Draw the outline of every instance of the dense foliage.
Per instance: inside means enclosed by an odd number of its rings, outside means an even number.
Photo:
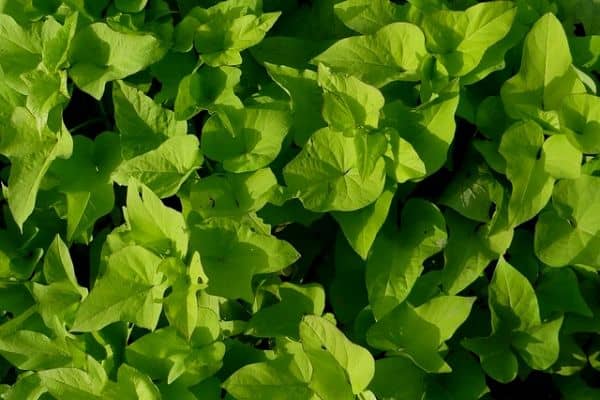
[[[596,96],[600,65],[600,4],[595,0],[525,0],[480,2],[473,0],[63,0],[0,0],[0,179],[2,183],[0,230],[0,398],[11,400],[167,399],[432,400],[521,399],[526,387],[541,398],[600,399],[600,339],[600,98]]]

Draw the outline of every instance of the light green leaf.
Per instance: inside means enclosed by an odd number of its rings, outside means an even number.
[[[572,60],[566,35],[558,19],[553,14],[549,13],[541,17],[534,25],[525,39],[520,70],[515,76],[505,82],[501,89],[501,96],[506,111],[509,116],[516,119],[533,119],[542,124],[556,129],[558,124],[558,117],[555,113],[564,97],[573,93],[585,93],[585,89],[578,79],[576,73],[571,65]]]
[[[206,273],[211,282],[206,291],[211,294],[234,299],[240,298],[250,302],[253,297],[251,281],[254,274],[278,272],[295,262],[300,256],[290,244],[271,235],[268,227],[257,227],[245,221],[237,221],[225,218],[214,218],[201,224],[197,224],[191,227],[190,248],[199,252]]]
[[[512,352],[506,339],[494,336],[480,338],[468,339],[462,340],[462,345],[469,350],[477,354],[480,360],[483,370],[492,378],[502,383],[507,383],[512,381],[516,378],[519,368],[518,360],[514,353]]]
[[[378,87],[383,86],[391,82],[399,80],[415,81],[419,79],[419,69],[421,61],[426,53],[424,34],[417,26],[402,22],[397,22],[385,26],[371,35],[350,37],[338,41],[324,52],[313,59],[313,63],[322,63],[332,68],[355,76],[366,83]]]
[[[176,121],[174,113],[157,104],[140,90],[121,81],[117,81],[113,86],[113,97],[116,126],[120,132],[121,144],[121,152],[125,160],[129,159],[155,149],[166,140],[173,137],[187,134],[187,123],[183,121]]]
[[[573,142],[577,144],[582,152],[586,153],[595,154],[600,153],[600,100],[597,96],[586,94],[579,94],[566,96],[561,104],[559,112],[561,128]]]
[[[47,389],[50,394],[55,397],[72,400],[98,400],[103,399],[102,392],[107,380],[106,374],[99,364],[91,372],[76,368],[63,368],[49,369],[38,373],[42,383]]]
[[[283,355],[275,360],[247,365],[239,369],[224,382],[223,387],[238,400],[316,400],[314,392],[308,387],[313,371],[309,363],[301,361],[299,356],[291,355]]]
[[[332,212],[332,215],[338,223],[348,242],[354,250],[365,261],[378,233],[386,220],[394,195],[396,186],[388,183],[380,196],[375,202],[360,210],[348,212]]]
[[[125,33],[116,31],[104,23],[98,22],[86,26],[78,32],[74,37],[69,57],[71,65],[69,72],[71,78],[80,89],[99,100],[102,96],[107,82],[124,78],[142,70],[162,58],[166,50],[158,38],[150,34],[141,34]]]
[[[0,52],[2,55],[2,60],[0,60],[0,75],[5,83],[10,87],[21,92],[27,92],[27,87],[20,77],[22,73],[35,69],[41,60],[40,52],[41,54],[40,38],[38,38],[31,32],[24,29],[9,15],[2,13],[0,16]]]
[[[494,333],[499,332],[506,332],[512,330],[524,330],[540,324],[540,318],[537,298],[532,286],[524,276],[501,257],[498,262],[491,282],[489,286],[489,304],[492,317],[492,328]]]
[[[47,125],[38,129],[35,117],[23,107],[16,107],[9,120],[4,122],[3,134],[0,143],[0,152],[11,160],[10,176],[8,180],[8,193],[7,197],[10,210],[17,225],[21,228],[33,211],[41,181],[48,170],[53,160],[57,158],[66,158],[71,155],[73,144],[71,136],[62,125],[57,132],[52,131]]]
[[[314,132],[326,125],[322,118],[323,98],[317,79],[317,73],[311,70],[299,70],[283,66],[279,66],[271,64],[266,64],[267,70],[272,79],[286,91],[290,97],[293,114],[293,120],[290,132],[297,144],[303,146]]]
[[[486,239],[483,230],[477,229],[478,223],[462,217],[457,213],[453,212],[447,212],[444,214],[448,228],[448,243],[444,251],[444,255],[446,262],[442,271],[442,285],[448,294],[455,294],[459,293],[480,277],[484,270],[493,259],[498,255],[486,245]]]
[[[267,337],[286,336],[294,338],[298,338],[298,327],[304,315],[308,314],[312,314],[320,316],[323,313],[325,305],[325,291],[319,284],[296,285],[291,283],[285,282],[279,286],[278,291],[279,302],[275,304],[261,309],[256,313],[252,317],[248,323],[247,329],[247,333],[254,336],[263,337]]]
[[[125,239],[142,245],[163,256],[177,255],[181,257],[186,254],[189,239],[185,222],[182,215],[175,210],[166,207],[150,189],[130,181],[127,192],[127,207],[123,210],[127,228],[119,232]]]
[[[378,89],[364,83],[355,77],[333,72],[323,64],[319,64],[318,83],[324,92],[323,117],[330,127],[337,130],[343,131],[358,127],[368,126],[377,129],[379,122],[379,114],[385,102],[384,97]]]
[[[160,301],[166,288],[162,283],[162,274],[158,272],[158,266],[162,260],[156,255],[140,246],[128,246],[109,256],[105,273],[98,278],[88,297],[84,300],[77,313],[72,329],[73,331],[86,332],[97,330],[117,321],[126,321],[151,330],[155,329],[162,309]]]
[[[189,266],[186,266],[177,260],[173,261],[176,270],[171,274],[175,276],[170,276],[170,271],[164,271],[172,282],[171,286],[172,290],[170,295],[164,300],[165,308],[165,313],[171,326],[175,327],[181,335],[190,340],[198,324],[199,312],[198,292],[207,287],[208,279],[204,272],[199,254],[194,251]]]
[[[305,349],[306,355],[311,363],[313,370],[313,374],[309,386],[319,398],[334,398],[342,400],[351,400],[355,398],[353,394],[352,389],[343,369],[336,360],[333,355],[325,350],[316,348],[318,349]]]
[[[579,177],[581,173],[582,153],[576,147],[572,145],[569,139],[566,135],[559,134],[548,137],[543,145],[543,159],[545,171],[553,177],[557,179],[575,179]]]
[[[451,76],[463,76],[473,70],[481,61],[487,49],[498,42],[508,34],[517,11],[514,3],[507,1],[493,1],[474,5],[463,11],[440,10],[432,13],[425,14],[422,25],[427,41],[427,46],[429,50],[437,55]]]
[[[114,150],[119,145],[118,136],[112,133],[102,133],[93,141],[82,135],[74,136],[73,153],[70,158],[65,160],[59,159],[55,160],[51,166],[48,175],[57,180],[56,190],[64,194],[66,203],[67,237],[68,242],[73,240],[87,242],[92,238],[92,229],[97,220],[111,211],[114,206],[114,193],[110,175],[121,159],[119,153]]]
[[[425,164],[411,143],[401,137],[397,130],[393,128],[386,128],[384,132],[388,141],[388,147],[385,153],[387,175],[393,178],[396,182],[401,183],[411,180],[416,180],[424,177],[427,173]]]
[[[447,237],[444,218],[438,208],[431,203],[418,199],[410,199],[403,208],[401,220],[401,228],[397,231],[385,230],[380,233],[375,241],[371,254],[367,262],[366,277],[366,284],[369,297],[369,302],[376,318],[381,318],[406,299],[417,279],[423,271],[423,263],[426,259],[442,250],[445,246]]]
[[[476,298],[472,297],[446,296],[440,296],[432,299],[416,308],[415,311],[420,317],[434,325],[439,329],[440,335],[440,344],[451,338],[459,327],[465,322],[469,315],[474,302]]]
[[[538,370],[546,370],[557,361],[559,354],[559,332],[564,318],[562,316],[554,320],[531,327],[522,332],[517,332],[513,340],[513,345],[519,354],[531,368]]]
[[[234,92],[235,87],[239,84],[241,76],[241,70],[233,67],[219,67],[215,68],[204,66],[182,79],[178,88],[174,106],[175,115],[178,120],[186,120],[191,118],[203,110],[215,111],[222,108],[233,108],[238,109],[243,107],[241,101]]]
[[[277,180],[270,168],[264,168],[252,172],[236,174],[231,173],[213,174],[195,183],[190,189],[190,200],[193,210],[204,217],[221,216],[239,216],[260,210],[269,200],[277,186]]]
[[[558,267],[575,264],[585,264],[595,268],[600,268],[600,255],[598,248],[600,241],[600,178],[587,175],[583,175],[575,180],[562,180],[557,183],[552,194],[552,206],[540,214],[535,230],[535,253],[547,265]]]
[[[42,333],[23,329],[18,330],[7,334],[0,333],[0,354],[13,365],[22,370],[40,370],[59,367],[66,365],[71,361],[72,357],[64,343],[57,340],[53,340]]]
[[[419,316],[411,306],[405,302],[398,306],[371,327],[367,333],[367,342],[372,346],[378,349],[390,351],[397,351],[407,355],[421,368],[428,373],[442,373],[452,371],[437,351],[440,341],[440,332],[437,327]]]
[[[395,128],[403,139],[411,144],[424,164],[427,176],[431,175],[442,167],[446,161],[448,149],[453,140],[456,126],[455,119],[455,113],[457,109],[459,100],[458,83],[454,82],[449,84],[439,96],[413,109],[408,108],[399,102],[390,103],[384,107],[385,125]]]
[[[365,349],[353,343],[345,337],[343,333],[330,322],[323,318],[318,316],[305,316],[300,324],[300,337],[304,347],[307,350],[318,350],[323,349],[330,353],[340,366],[343,368],[352,387],[352,393],[357,394],[366,389],[374,374],[375,365],[374,360],[370,353]],[[318,368],[314,373],[318,373]]]
[[[183,183],[203,162],[203,157],[200,151],[197,137],[193,135],[178,135],[168,139],[154,149],[124,161],[113,171],[112,177],[117,184],[126,185],[132,179],[141,182],[162,198],[175,195]]]
[[[125,350],[125,358],[128,364],[134,367],[153,380],[160,380],[168,384],[181,384],[187,387],[197,384],[214,375],[222,367],[222,361],[225,351],[225,346],[221,341],[216,341],[220,333],[218,329],[218,319],[211,310],[204,308],[200,312],[201,319],[203,314],[212,314],[211,318],[205,318],[211,325],[200,323],[198,331],[207,332],[212,324],[217,325],[217,330],[203,341],[196,341],[196,334],[190,342],[183,338],[174,327],[166,327],[144,335],[127,346]]]
[[[499,151],[506,161],[506,175],[512,185],[512,191],[509,202],[508,214],[509,222],[512,226],[516,226],[530,219],[540,212],[549,200],[553,189],[554,179],[546,172],[542,158],[544,139],[543,129],[533,121],[514,123],[502,136]]]
[[[405,19],[405,9],[388,0],[347,0],[339,3],[335,4],[334,9],[335,14],[345,25],[359,33],[366,34],[371,34],[389,24],[401,21]]]
[[[282,110],[270,105],[249,107],[238,110],[232,110],[228,112],[216,113],[207,121],[203,129],[201,141],[201,146],[204,153],[208,158],[222,162],[225,169],[231,172],[244,172],[253,171],[265,167],[274,160],[280,151],[291,124],[291,116],[287,110]]]
[[[43,44],[42,55],[43,62],[51,71],[55,71],[65,66],[68,60],[68,56],[71,45],[76,32],[78,21],[78,14],[74,13],[66,17],[62,26],[50,17],[44,25],[45,30],[47,30],[46,39]]]
[[[344,136],[341,132],[336,132],[326,127],[314,133],[300,154],[285,167],[283,172],[290,194],[299,197],[306,209],[319,212],[330,211],[354,211],[373,203],[383,191],[385,182],[385,162],[381,156],[386,147],[384,137],[378,134],[369,135],[362,131],[358,131],[353,137]]]

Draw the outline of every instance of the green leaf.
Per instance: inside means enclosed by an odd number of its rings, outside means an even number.
[[[575,179],[579,177],[581,172],[582,154],[577,148],[573,146],[567,136],[558,134],[550,137],[543,143],[543,158],[545,171],[553,177],[557,179]]]
[[[544,142],[544,137],[542,128],[534,122],[528,121],[514,124],[503,134],[499,149],[500,153],[506,161],[506,175],[512,185],[512,190],[509,202],[508,214],[509,222],[513,227],[529,220],[542,210],[551,197],[554,181],[551,175],[546,172],[542,149]]]
[[[454,136],[456,126],[455,121],[455,115],[459,100],[457,81],[449,84],[439,96],[421,105],[414,109],[410,109],[398,102],[390,103],[384,107],[385,124],[396,129],[402,138],[411,144],[424,164],[427,176],[432,174],[441,168],[446,161],[447,153]]]
[[[447,296],[440,296],[432,299],[416,308],[415,310],[418,315],[425,320],[433,324],[439,329],[440,335],[440,344],[452,337],[456,331],[467,319],[471,311],[475,298],[471,297]]]
[[[542,316],[551,314],[557,312],[561,313],[570,312],[576,313],[583,316],[592,317],[593,313],[582,296],[577,278],[572,269],[568,268],[547,268],[542,274],[536,287],[536,292],[538,299]]]
[[[513,345],[519,354],[531,368],[538,370],[546,370],[557,361],[559,354],[559,332],[564,318],[562,316],[552,321],[548,322],[529,328],[523,332],[517,332],[513,340]]]
[[[600,257],[596,248],[600,242],[600,225],[598,205],[600,204],[600,178],[587,175],[583,175],[575,180],[562,180],[557,183],[552,194],[552,206],[540,214],[535,230],[535,253],[545,263],[551,266],[558,267],[575,264],[585,264],[595,268],[600,268]]]
[[[370,353],[365,349],[353,343],[345,337],[343,333],[336,328],[334,324],[319,316],[305,316],[300,324],[300,337],[304,347],[307,351],[324,350],[331,354],[338,364],[343,368],[352,387],[352,393],[357,394],[366,389],[374,374],[375,365],[374,360]],[[317,374],[320,369],[316,369]]]
[[[323,96],[318,85],[317,75],[314,71],[308,70],[299,70],[283,66],[279,66],[271,64],[266,64],[267,71],[273,80],[287,92],[290,97],[293,114],[290,132],[296,143],[303,146],[314,132],[326,125],[323,120],[321,111],[323,107]]]
[[[401,137],[397,130],[393,128],[386,128],[385,133],[388,143],[388,147],[385,153],[386,167],[387,175],[393,178],[396,182],[401,183],[411,180],[417,180],[427,175],[426,165],[411,143]]]
[[[278,297],[280,301],[275,304],[261,309],[256,313],[252,317],[248,323],[247,329],[247,333],[259,337],[267,337],[286,336],[296,338],[298,337],[298,327],[304,315],[309,314],[320,315],[323,313],[325,305],[325,293],[323,289],[320,285],[312,284],[302,286],[284,282],[278,287]]]
[[[43,44],[42,55],[43,62],[51,71],[55,71],[65,66],[68,60],[68,55],[75,35],[78,22],[78,13],[73,13],[65,18],[63,26],[61,26],[53,19],[49,18],[44,26],[48,32],[46,40]]]
[[[322,63],[332,68],[355,76],[364,82],[376,87],[380,87],[397,80],[415,81],[419,79],[419,69],[421,61],[426,53],[424,33],[416,26],[402,21],[386,25],[371,35],[350,37],[338,41],[322,53],[313,59],[313,63]]]
[[[3,121],[3,136],[0,142],[0,152],[11,160],[11,166],[7,196],[9,207],[13,217],[18,226],[22,228],[24,223],[34,210],[37,194],[42,180],[54,159],[59,158],[66,158],[71,155],[73,144],[71,136],[63,126],[56,131],[52,131],[48,125],[38,128],[34,116],[24,108],[16,107],[7,121]]]
[[[375,374],[370,386],[371,389],[378,398],[417,399],[421,399],[425,391],[425,383],[426,373],[414,363],[410,358],[402,356],[396,356],[392,357],[387,357],[376,360],[375,367]]]
[[[355,77],[333,72],[324,65],[319,64],[318,83],[324,92],[323,117],[330,127],[336,130],[343,131],[358,127],[368,126],[374,128],[378,127],[380,111],[384,105],[385,99],[378,89],[362,82]]]
[[[149,188],[130,181],[127,192],[127,206],[123,211],[126,223],[125,228],[119,232],[125,239],[142,245],[163,256],[177,255],[181,257],[186,254],[189,239],[185,222],[181,214],[174,210],[165,206],[155,194]]]
[[[372,346],[378,349],[390,351],[397,351],[407,355],[421,368],[428,373],[438,373],[451,372],[450,368],[438,352],[438,348],[440,341],[440,332],[437,327],[419,316],[413,307],[403,302],[372,326],[367,333],[367,342]]]
[[[207,9],[196,7],[188,14],[178,26],[176,32],[176,48],[181,51],[190,51],[192,42],[200,55],[200,59],[205,63],[211,66],[228,65],[237,65],[242,63],[240,52],[259,43],[275,23],[281,14],[280,12],[260,13],[258,3],[250,7],[239,2],[232,1],[214,5]]]
[[[467,339],[463,340],[462,344],[469,350],[477,354],[480,360],[483,370],[492,378],[502,383],[507,383],[512,381],[516,378],[519,368],[518,360],[514,353],[510,349],[510,345],[504,338],[492,336],[483,338]]]
[[[224,343],[216,340],[219,333],[217,324],[216,335],[211,335],[208,341],[196,343],[193,336],[190,343],[180,335],[175,328],[171,327],[162,328],[143,336],[126,347],[125,356],[128,363],[154,380],[162,380],[169,384],[176,382],[189,386],[194,385],[213,375],[221,367],[225,349]],[[218,324],[214,315],[210,319],[210,323]],[[201,325],[201,330],[209,330],[209,325]],[[202,313],[213,313],[207,309],[202,309]]]
[[[445,262],[444,268],[442,271],[442,285],[448,294],[457,294],[466,288],[478,278],[490,262],[498,256],[486,243],[487,238],[483,229],[478,229],[479,224],[462,217],[458,213],[452,212],[445,212],[445,219],[448,226],[448,242],[444,250]]]
[[[114,30],[105,23],[98,22],[86,26],[75,34],[68,61],[72,64],[69,72],[70,76],[79,88],[97,99],[102,97],[107,82],[125,78],[142,70],[162,58],[165,53],[165,48],[158,38],[150,34],[141,34],[125,33]]]
[[[481,61],[486,50],[507,35],[517,12],[517,8],[512,2],[504,1],[493,1],[474,5],[463,11],[442,10],[426,14],[423,19],[422,25],[427,42],[427,46],[430,51],[437,55],[451,76],[463,76],[473,70]]]
[[[161,260],[158,256],[142,247],[138,246],[128,246],[111,255],[108,259],[107,268],[104,274],[98,278],[88,297],[84,300],[77,313],[72,329],[73,331],[86,332],[97,330],[117,321],[126,321],[151,330],[155,329],[162,309],[161,301],[165,288],[162,284],[162,275],[157,271]]]
[[[126,364],[121,364],[117,373],[117,385],[108,385],[106,386],[102,395],[106,397],[131,399],[140,398],[151,400],[160,400],[161,396],[159,390],[147,375],[145,375],[136,369]]]
[[[0,65],[3,79],[7,85],[21,92],[26,92],[26,86],[20,76],[24,72],[32,70],[37,66],[41,59],[40,53],[41,53],[40,39],[30,31],[23,28],[9,15],[2,13],[0,16],[0,51],[3,55]]]
[[[368,255],[377,235],[387,218],[393,199],[395,191],[395,185],[387,183],[383,192],[377,200],[373,203],[360,210],[348,212],[332,212],[332,215],[338,223],[348,242],[352,248],[362,259],[366,260]]]
[[[206,123],[202,132],[201,145],[204,154],[209,158],[223,163],[223,167],[229,172],[249,172],[265,167],[273,161],[281,150],[282,145],[290,127],[291,121],[289,112],[279,109],[274,106],[267,105],[258,107],[248,107],[238,110],[214,114]]]
[[[309,386],[319,398],[338,398],[341,400],[350,400],[355,398],[352,392],[350,384],[347,380],[343,369],[338,363],[331,353],[321,349],[306,349],[306,356],[310,361],[313,368],[313,374]]]
[[[299,255],[290,244],[271,235],[268,226],[254,226],[247,222],[239,222],[235,220],[224,218],[214,218],[205,222],[191,227],[190,249],[197,250],[200,254],[203,266],[211,283],[207,289],[207,293],[234,299],[240,298],[250,302],[253,297],[251,282],[253,275],[263,273],[277,272],[289,266],[298,259]]]
[[[335,14],[345,25],[357,32],[364,34],[372,34],[383,27],[392,23],[402,21],[405,16],[404,8],[393,3],[388,0],[346,0],[334,5]]]
[[[23,329],[7,334],[0,333],[0,354],[5,358],[13,365],[22,370],[40,370],[54,368],[66,365],[70,362],[72,357],[65,345],[57,340],[53,340],[41,333]]]
[[[573,93],[585,93],[584,89],[571,65],[572,60],[566,35],[558,19],[553,14],[549,13],[541,17],[534,25],[525,39],[520,70],[515,76],[505,82],[501,89],[501,95],[507,115],[515,119],[533,119],[542,124],[557,129],[558,122],[556,112],[563,98]]]
[[[176,272],[169,278],[172,282],[172,292],[165,300],[165,313],[171,326],[175,327],[181,335],[190,340],[198,324],[199,312],[198,292],[207,287],[208,281],[208,277],[205,275],[199,254],[194,252],[188,267],[174,260]],[[165,271],[168,277],[170,271]]]
[[[71,325],[75,313],[82,298],[86,297],[88,293],[87,289],[80,286],[77,281],[74,268],[68,248],[58,235],[57,235],[49,247],[44,259],[43,272],[47,285],[43,285],[36,283],[33,284],[32,291],[34,297],[39,304],[39,312],[47,325],[51,326],[53,319],[57,317],[62,321],[68,321]]]
[[[68,242],[74,240],[88,242],[92,237],[92,230],[97,220],[111,211],[114,206],[114,195],[110,175],[121,160],[120,155],[113,149],[118,146],[118,137],[111,133],[102,133],[93,141],[82,135],[75,136],[73,143],[73,153],[68,160],[56,159],[47,173],[59,182],[55,188],[64,195],[66,204],[67,235]]]
[[[126,185],[132,179],[141,182],[162,198],[175,195],[183,183],[203,162],[203,156],[199,148],[199,141],[195,135],[178,135],[168,139],[154,149],[124,161],[113,171],[112,177],[117,184]]]
[[[380,233],[375,241],[371,254],[367,262],[366,277],[366,284],[370,303],[376,318],[382,317],[404,301],[408,296],[417,279],[422,274],[424,261],[444,248],[447,238],[444,217],[436,206],[426,201],[418,199],[410,199],[403,208],[400,227],[399,231],[385,230]]]
[[[491,282],[489,286],[489,305],[492,316],[492,324],[493,332],[505,332],[515,329],[520,330],[524,330],[540,324],[540,318],[537,298],[533,288],[529,282],[524,276],[501,257],[498,262]]]
[[[323,128],[313,134],[306,145],[298,156],[285,166],[283,173],[290,193],[300,199],[306,209],[319,212],[332,211],[354,211],[373,203],[381,194],[384,188],[385,180],[385,162],[381,156],[385,148],[385,141],[382,135],[376,134],[370,135],[360,130],[352,137],[348,137],[339,132],[327,128]]]
[[[247,365],[239,369],[224,382],[223,387],[238,400],[310,400],[315,399],[315,393],[307,386],[314,371],[310,364],[302,357],[291,355],[283,355],[275,360]]]
[[[213,174],[194,184],[190,189],[190,201],[194,211],[205,217],[239,216],[260,210],[271,198],[277,186],[277,180],[270,168],[264,168],[251,172],[236,174],[231,173]]]
[[[230,67],[218,67],[214,68],[205,66],[180,80],[174,106],[175,115],[178,120],[186,120],[191,118],[203,110],[215,111],[222,108],[242,108],[241,101],[234,92],[235,87],[239,84],[241,76],[241,72],[238,68]]]
[[[563,100],[559,112],[561,128],[573,142],[577,144],[580,150],[585,153],[595,154],[600,153],[600,115],[600,99],[596,96],[586,94],[568,95]]]
[[[91,372],[76,368],[63,368],[49,369],[38,373],[41,381],[51,395],[58,398],[77,400],[82,400],[86,399],[93,400],[97,400],[102,399],[102,392],[107,379],[105,372],[99,364]]]
[[[117,127],[120,132],[121,151],[123,158],[127,160],[157,148],[166,140],[173,137],[187,134],[187,124],[183,121],[176,121],[174,113],[157,104],[140,90],[121,81],[117,81],[113,86],[112,94],[114,103],[115,121]]]

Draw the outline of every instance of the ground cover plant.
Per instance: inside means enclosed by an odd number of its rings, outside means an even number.
[[[433,400],[520,399],[600,399],[600,98],[596,96],[600,66],[600,4],[595,0],[527,0],[478,2],[474,0],[0,0],[0,353],[0,398],[10,400],[166,399]]]

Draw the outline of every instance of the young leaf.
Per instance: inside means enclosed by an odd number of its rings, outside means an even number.
[[[419,68],[421,61],[426,54],[425,41],[423,33],[417,26],[403,22],[388,24],[371,35],[350,37],[336,42],[329,48],[312,60],[313,64],[322,63],[332,68],[355,76],[364,82],[379,88],[393,81],[401,80],[414,81],[419,79]]]
[[[446,243],[447,236],[444,219],[438,208],[431,203],[417,199],[412,199],[403,208],[401,220],[401,228],[397,231],[382,231],[375,241],[372,252],[367,262],[366,277],[366,284],[369,297],[369,302],[376,318],[381,318],[406,299],[417,279],[423,271],[423,263],[426,259],[442,250]]]
[[[556,184],[552,197],[552,206],[540,214],[535,230],[535,253],[545,263],[551,266],[558,267],[575,264],[585,264],[595,268],[600,268],[600,256],[597,250],[597,245],[600,241],[600,212],[598,208],[600,204],[600,178],[586,175],[582,175],[578,180],[562,180]]]
[[[322,349],[330,353],[346,373],[352,387],[352,391],[355,395],[366,389],[373,376],[375,367],[373,358],[367,350],[351,342],[330,322],[319,316],[305,316],[300,324],[300,338],[303,345],[306,350],[317,350]]]
[[[360,130],[352,137],[347,137],[341,133],[328,128],[324,128],[314,133],[300,154],[285,167],[283,173],[290,193],[300,198],[305,208],[312,211],[322,212],[329,211],[354,211],[373,203],[383,191],[385,182],[385,162],[381,156],[384,150],[385,142],[383,136],[376,134],[370,135]]]
[[[516,119],[533,119],[544,125],[558,129],[558,124],[556,111],[564,97],[573,93],[585,93],[584,89],[571,65],[572,60],[566,36],[562,26],[554,14],[548,13],[541,17],[534,25],[525,39],[520,70],[515,76],[505,82],[501,89],[501,96],[506,111],[509,116]]]
[[[162,308],[160,301],[166,288],[162,283],[162,274],[158,272],[158,266],[162,260],[156,255],[140,246],[128,246],[109,256],[106,272],[99,277],[89,295],[83,302],[77,313],[72,330],[78,332],[87,332],[97,330],[117,321],[123,321],[132,322],[139,326],[152,330],[156,327]]]

